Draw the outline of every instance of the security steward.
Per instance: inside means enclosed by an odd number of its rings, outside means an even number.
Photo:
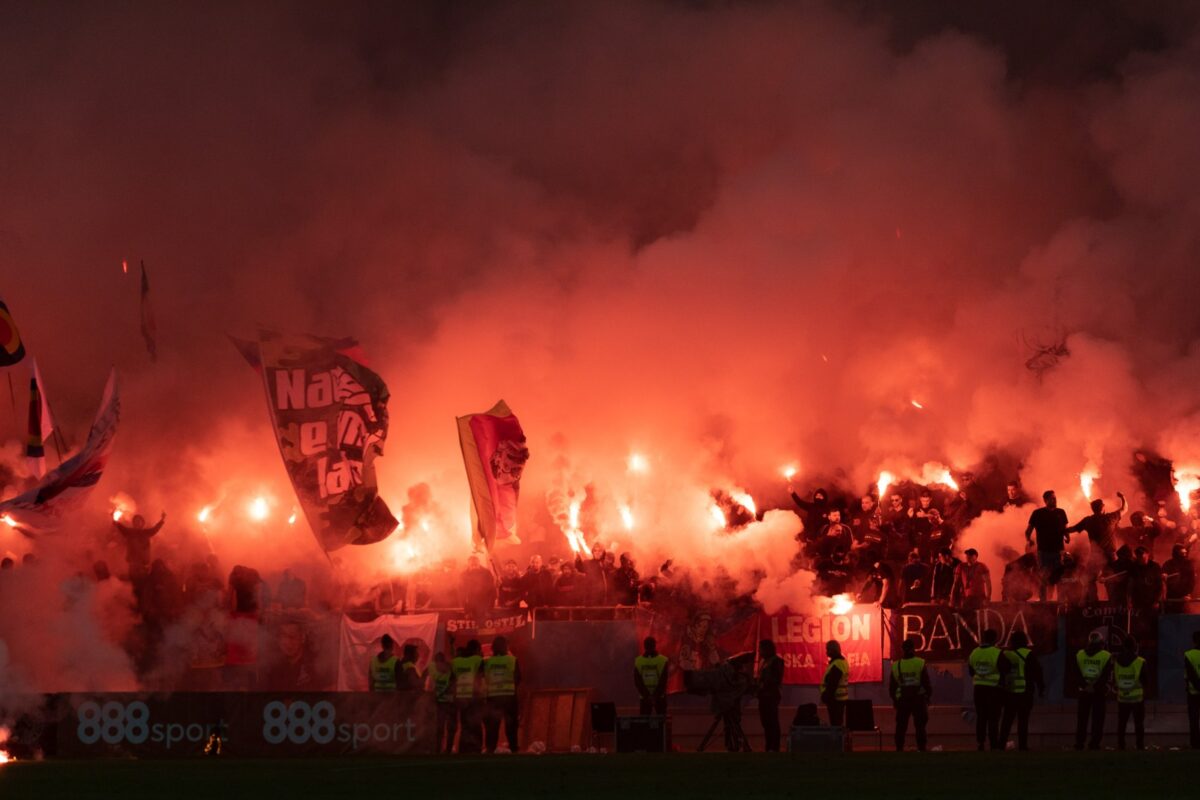
[[[486,695],[485,730],[485,746],[488,753],[497,753],[500,725],[503,721],[509,752],[518,753],[518,719],[519,705],[517,691],[520,680],[520,670],[516,657],[509,652],[506,637],[497,635],[492,644],[493,654],[483,662],[483,669]]]
[[[1184,653],[1184,670],[1187,695],[1187,714],[1189,723],[1190,741],[1192,749],[1200,749],[1200,630],[1193,632],[1193,647]]]
[[[1118,712],[1118,728],[1117,733],[1118,749],[1125,750],[1125,736],[1128,722],[1131,716],[1134,723],[1136,748],[1144,751],[1145,696],[1143,674],[1145,659],[1137,655],[1136,642],[1132,639],[1126,639],[1112,667],[1114,681],[1117,690]]]
[[[892,663],[889,691],[893,699],[896,714],[895,745],[898,752],[903,751],[910,717],[914,724],[918,751],[925,751],[927,739],[928,706],[933,691],[924,659],[915,655],[916,641],[911,637],[902,643],[902,657]]]
[[[1105,649],[1103,636],[1098,632],[1093,632],[1089,637],[1087,645],[1076,653],[1076,677],[1078,688],[1077,720],[1075,749],[1082,750],[1086,741],[1090,750],[1100,750],[1106,711],[1107,690],[1112,668],[1111,654]],[[1088,740],[1089,720],[1091,735]]]
[[[435,655],[428,674],[429,687],[434,695],[436,707],[436,753],[449,753],[452,749],[457,729],[453,674],[449,663],[444,653],[439,651]]]
[[[450,664],[454,679],[454,694],[460,731],[458,753],[479,753],[482,748],[482,688],[481,684],[482,662],[482,649],[478,640],[471,639],[460,655],[456,655]]]
[[[369,688],[371,692],[395,692],[397,688],[397,678],[398,660],[394,654],[394,641],[390,635],[384,634],[380,641],[381,651],[370,659],[368,672]]]
[[[1009,642],[1010,648],[1005,650],[999,663],[1004,691],[1003,700],[1004,705],[999,738],[1002,747],[1006,747],[1015,719],[1017,727],[1018,750],[1028,751],[1029,720],[1034,703],[1034,691],[1043,698],[1045,693],[1044,677],[1039,661],[1029,646],[1028,638],[1024,632],[1016,631],[1011,634]]]
[[[839,727],[843,725],[846,702],[849,698],[848,681],[849,666],[842,654],[839,643],[835,640],[829,640],[826,646],[826,651],[829,662],[822,680],[820,698],[825,703],[831,726]]]
[[[766,752],[780,752],[781,732],[779,718],[779,708],[781,700],[781,691],[785,665],[783,659],[778,655],[775,643],[768,638],[759,642],[759,674],[757,684],[757,697],[760,720],[764,734]]]
[[[644,653],[635,658],[634,669],[634,682],[639,694],[639,706],[641,715],[665,715],[667,710],[666,690],[669,667],[667,658],[657,652],[655,637],[648,637],[643,641]]]
[[[977,749],[982,752],[988,744],[993,750],[1000,749],[999,729],[1002,700],[1000,667],[1001,651],[997,645],[998,635],[994,629],[988,629],[983,632],[980,645],[968,655],[968,670],[973,679],[974,700],[976,715],[976,731]]]

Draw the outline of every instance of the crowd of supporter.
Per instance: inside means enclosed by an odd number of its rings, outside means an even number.
[[[1091,513],[1071,525],[1053,490],[1046,490],[1036,506],[1017,482],[1008,482],[1002,496],[991,496],[966,472],[953,490],[943,485],[923,486],[908,482],[891,486],[882,502],[873,491],[854,499],[818,488],[805,497],[793,491],[792,498],[804,522],[794,566],[815,571],[819,593],[831,596],[849,593],[859,601],[894,609],[908,603],[933,603],[971,610],[996,602],[1052,601],[1069,605],[1100,601],[1144,609],[1179,610],[1195,589],[1195,566],[1191,550],[1200,537],[1200,513],[1194,504],[1188,513],[1164,500],[1155,503],[1153,509],[1129,513],[1126,498],[1119,492],[1120,507],[1109,511],[1101,499],[1091,501]],[[985,559],[976,548],[959,548],[960,533],[983,512],[1010,509],[1029,512],[1024,538],[1018,528]]]

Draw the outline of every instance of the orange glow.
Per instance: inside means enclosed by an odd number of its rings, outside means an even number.
[[[757,515],[757,510],[755,502],[751,496],[746,492],[740,489],[736,489],[730,492],[730,495],[733,500],[744,508],[752,515]]]
[[[846,594],[839,594],[832,597],[832,601],[831,610],[834,615],[843,615],[849,613],[854,606],[854,602],[850,595]]]
[[[1095,471],[1085,471],[1080,474],[1080,484],[1081,490],[1085,497],[1090,500],[1092,497],[1094,482],[1099,476]]]
[[[202,508],[197,515],[197,520],[202,524],[207,522],[211,516],[212,506],[210,505]]]
[[[798,468],[794,465],[787,465],[782,468],[781,472],[786,479],[790,481],[798,472]]]
[[[1189,467],[1187,468],[1176,468],[1174,478],[1174,485],[1179,498],[1181,508],[1186,513],[1190,512],[1192,505],[1192,496],[1195,492],[1200,491],[1200,468]]]
[[[287,521],[289,525],[295,524],[298,516],[297,511],[293,509],[293,510],[289,516]]]
[[[7,514],[0,516],[0,521],[7,525],[11,528],[16,528],[18,523],[16,522],[14,518]]]
[[[122,270],[124,274],[128,274],[128,265],[127,260],[122,260]]]
[[[114,522],[119,522],[123,518],[124,514],[124,510],[120,508],[115,508],[112,513],[112,518]]]
[[[573,553],[578,554],[585,553],[587,549],[582,532],[579,529],[579,522],[581,501],[577,500],[573,500],[570,504],[568,511],[568,527],[564,532]]]
[[[888,489],[895,481],[895,477],[893,473],[885,470],[880,473],[877,483],[878,498],[882,502],[886,495]]]
[[[6,750],[0,750],[0,765],[8,764],[17,760],[16,758],[11,756]]]
[[[623,525],[628,531],[632,531],[635,526],[635,520],[631,508],[625,504],[621,504],[619,510]]]
[[[912,406],[923,411],[924,407],[920,402],[914,399],[910,401]]]
[[[649,465],[645,456],[639,453],[632,453],[629,457],[627,464],[629,472],[643,473],[648,471]]]
[[[259,496],[250,503],[247,510],[250,518],[256,521],[264,521],[269,517],[270,511],[266,498]]]
[[[711,519],[718,529],[727,527],[728,522],[723,512],[719,506],[714,504],[709,507],[709,514]]]

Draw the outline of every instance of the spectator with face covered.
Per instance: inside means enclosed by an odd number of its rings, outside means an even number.
[[[1130,590],[1134,572],[1136,567],[1133,552],[1129,546],[1121,546],[1114,557],[1102,570],[1096,581],[1105,587],[1108,603],[1127,607],[1130,599]]]

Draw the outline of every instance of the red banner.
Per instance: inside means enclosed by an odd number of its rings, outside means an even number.
[[[457,418],[458,431],[473,502],[472,506],[475,538],[490,550],[495,540],[513,537],[516,529],[516,518],[520,479],[529,456],[525,435],[518,420],[502,399],[487,412]]]
[[[883,678],[882,663],[884,640],[880,607],[872,605],[854,605],[846,614],[816,614],[792,613],[786,609],[773,615],[763,615],[760,628],[762,637],[772,639],[785,663],[784,683],[791,685],[820,685],[827,666],[826,643],[832,640],[839,642],[850,669],[849,679],[851,683],[881,682]]]

